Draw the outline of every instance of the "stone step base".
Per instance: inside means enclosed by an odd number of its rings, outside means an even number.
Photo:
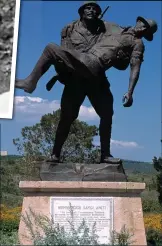
[[[106,181],[113,182],[126,182],[127,178],[124,170],[122,164],[108,164],[104,163],[100,164],[84,164],[76,163],[78,164],[70,163],[59,163],[53,164],[45,162],[43,162],[40,169],[40,179],[43,181],[91,181],[108,182]]]

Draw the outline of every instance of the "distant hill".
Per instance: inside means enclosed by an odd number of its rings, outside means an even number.
[[[8,155],[6,156],[0,156],[0,160],[14,160],[22,158],[22,156],[18,155]]]
[[[154,174],[158,172],[154,169],[154,168],[153,164],[147,162],[143,162],[128,160],[124,160],[123,163],[124,168],[127,172],[132,173],[139,173]]]

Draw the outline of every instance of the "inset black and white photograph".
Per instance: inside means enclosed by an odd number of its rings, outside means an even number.
[[[17,42],[18,34],[19,18],[20,0],[11,0],[5,1],[7,0],[1,0],[0,3],[0,118],[12,119],[13,111],[14,88],[15,78],[16,62]]]

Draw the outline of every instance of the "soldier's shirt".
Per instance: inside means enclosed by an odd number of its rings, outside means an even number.
[[[145,48],[142,39],[137,38],[133,27],[129,27],[125,28],[119,32],[119,30],[115,31],[115,29],[114,28],[114,33],[110,35],[110,34],[106,32],[104,36],[103,35],[101,41],[95,44],[89,52],[92,53],[99,58],[105,68],[106,69],[107,69],[117,60],[121,60],[122,63],[122,59],[124,55],[124,60],[126,56],[127,58],[129,63],[132,63],[133,59],[139,59],[142,63]]]
[[[122,30],[122,28],[118,25],[117,24],[103,21],[98,21],[98,25],[96,27],[94,31],[94,33],[90,32],[83,24],[79,19],[78,21],[74,22],[63,28],[62,33],[61,31],[62,46],[66,48],[74,49],[80,52],[86,52],[91,49],[94,45],[102,40],[102,36],[106,33],[110,34],[110,35],[114,32],[114,28],[116,30]]]
[[[97,41],[99,34],[97,33],[91,33],[88,29],[84,27],[83,23],[80,21],[78,21],[75,26],[72,33],[71,34],[71,40],[73,47],[77,50],[81,52],[85,52],[89,50]]]
[[[121,69],[125,70],[133,59],[140,59],[141,63],[143,61],[144,45],[141,39],[136,38],[135,35],[134,29],[130,27],[123,28],[113,23],[106,22],[102,22],[98,29],[96,29],[96,32],[92,33],[84,27],[83,23],[81,21],[77,21],[72,25],[66,29],[66,35],[63,35],[62,31],[63,47],[64,47],[70,50],[71,54],[81,61],[93,72],[97,73],[101,70],[106,70],[113,66],[115,67],[115,63],[118,63],[118,67],[122,66],[122,68],[124,63],[124,68]]]

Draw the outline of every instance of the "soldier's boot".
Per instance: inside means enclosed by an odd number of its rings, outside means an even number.
[[[101,150],[101,156],[100,163],[115,164],[121,164],[122,162],[120,158],[114,158],[110,153],[110,147],[111,133],[111,129],[112,121],[111,117],[108,121],[104,121],[100,123],[100,134]]]
[[[108,137],[107,140],[106,138],[104,142],[103,140],[105,139],[102,139],[101,144],[101,156],[100,163],[115,164],[121,164],[122,162],[120,158],[114,158],[110,153],[110,140]]]
[[[47,158],[47,162],[54,163],[60,163],[60,156],[56,156],[56,154],[52,154],[48,160]]]
[[[100,163],[115,164],[121,164],[122,162],[123,161],[119,158],[114,158],[110,153],[109,155],[101,156],[101,158]]]

